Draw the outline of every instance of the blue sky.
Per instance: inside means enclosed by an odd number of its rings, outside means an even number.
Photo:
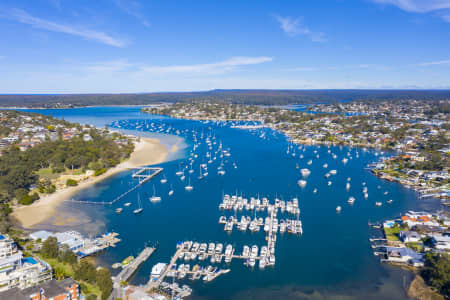
[[[76,0],[1,0],[0,5],[0,93],[105,93],[179,91],[240,88],[295,89],[352,88],[450,88],[450,0],[340,0],[228,1]]]

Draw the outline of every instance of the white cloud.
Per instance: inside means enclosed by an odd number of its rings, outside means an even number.
[[[441,15],[440,13],[440,17],[445,21],[448,22],[450,22],[450,13],[443,13]]]
[[[321,32],[314,32],[312,31],[302,23],[302,18],[284,17],[277,15],[275,17],[279,24],[281,29],[289,36],[296,36],[301,35],[309,37],[312,41],[317,42],[326,42],[327,40],[325,34]]]
[[[439,61],[427,62],[418,64],[418,66],[427,66],[444,65],[450,65],[450,60],[443,60]]]
[[[93,40],[110,46],[119,47],[123,47],[126,45],[124,41],[115,38],[103,32],[87,29],[75,28],[74,26],[61,24],[39,18],[32,16],[23,10],[19,9],[12,9],[7,16],[7,17],[12,19],[20,23],[30,25],[35,28],[56,32],[63,33],[75,36],[81,37],[88,40]]]
[[[130,0],[115,0],[116,5],[123,11],[128,14],[134,17],[146,27],[150,27],[150,23],[147,18],[143,15],[141,11],[142,9],[141,5],[138,1]]]
[[[152,73],[196,73],[215,74],[229,72],[235,69],[240,66],[249,65],[254,65],[272,61],[274,58],[263,56],[258,57],[234,57],[220,62],[204,64],[181,65],[163,66],[150,66],[142,67],[142,71]]]
[[[424,13],[444,9],[450,8],[450,0],[371,0],[377,3],[389,4],[394,5],[406,11],[413,12]]]
[[[371,0],[377,3],[393,5],[405,11],[419,13],[423,13],[436,12],[438,16],[442,18],[445,22],[450,22],[450,16],[449,12],[450,6],[450,0]]]

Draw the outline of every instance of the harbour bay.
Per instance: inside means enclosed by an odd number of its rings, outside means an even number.
[[[162,184],[160,176],[142,186],[117,205],[111,206],[65,203],[59,207],[62,214],[76,212],[83,221],[75,229],[90,234],[98,233],[102,230],[113,230],[121,235],[122,242],[100,255],[97,260],[107,267],[131,255],[137,255],[146,242],[159,245],[157,251],[138,271],[131,282],[137,284],[146,283],[153,265],[158,262],[167,262],[174,253],[177,242],[187,240],[233,244],[240,252],[243,245],[264,244],[264,233],[243,233],[236,230],[228,235],[218,221],[222,213],[218,207],[224,193],[241,195],[248,197],[265,196],[272,200],[276,197],[287,200],[298,197],[303,231],[302,236],[279,235],[276,247],[276,266],[262,270],[252,270],[242,265],[242,261],[233,261],[229,267],[231,272],[210,283],[197,282],[190,284],[194,291],[193,299],[250,299],[246,296],[251,290],[253,299],[301,297],[315,299],[338,297],[342,299],[356,299],[366,294],[374,299],[407,298],[405,288],[411,277],[409,273],[380,264],[378,258],[373,256],[368,239],[372,233],[367,224],[395,217],[404,211],[435,208],[437,204],[432,200],[419,200],[415,192],[395,183],[380,180],[366,169],[368,163],[376,162],[381,154],[375,150],[366,150],[345,147],[301,146],[295,158],[285,152],[289,143],[284,136],[269,129],[259,129],[254,132],[213,123],[205,123],[141,114],[139,107],[94,107],[69,110],[39,110],[38,112],[73,121],[90,124],[101,127],[107,125],[131,134],[158,138],[170,148],[174,145],[180,145],[179,150],[169,156],[168,161],[159,165],[169,182]],[[175,174],[181,166],[185,166],[193,148],[193,132],[199,137],[213,136],[230,150],[225,176],[218,176],[216,161],[210,167],[210,176],[201,180],[197,179],[198,170],[206,151],[200,147],[191,180],[194,189],[190,192],[184,190],[189,176],[182,182]],[[77,193],[74,199],[94,201],[111,199],[123,192],[132,184],[131,171],[124,171]],[[303,189],[297,186],[301,167],[312,170]],[[138,192],[143,204],[143,214],[133,215]],[[151,124],[155,124],[156,128],[171,128],[170,134],[150,132]],[[149,198],[153,193],[153,186],[162,199],[160,203],[150,203]],[[324,174],[333,168],[338,172],[331,178],[332,186],[327,184]],[[117,215],[113,209],[131,201],[131,207]],[[362,193],[363,181],[368,188],[369,197],[365,200]],[[356,199],[352,206],[346,202],[351,195]],[[347,178],[351,178],[349,192],[345,187]],[[340,160],[344,157],[352,157],[345,165]],[[38,228],[56,229],[42,223]],[[167,196],[172,183],[174,196]],[[375,201],[382,201],[382,207],[375,207]],[[339,204],[343,210],[338,214],[335,209]],[[386,283],[385,278],[398,278]],[[176,130],[180,130],[180,137],[175,137]],[[328,150],[339,158],[334,160]],[[327,170],[322,167],[325,163],[329,164]],[[312,165],[307,165],[307,160],[312,160]],[[231,166],[236,162],[237,168]],[[387,204],[389,198],[393,203]]]

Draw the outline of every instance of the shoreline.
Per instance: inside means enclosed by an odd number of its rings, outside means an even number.
[[[153,138],[141,138],[139,142],[135,144],[135,149],[127,160],[112,168],[107,170],[104,174],[79,182],[77,186],[61,189],[52,194],[44,196],[29,206],[14,206],[11,218],[19,224],[23,229],[31,229],[35,226],[54,216],[57,212],[57,207],[63,202],[71,197],[78,192],[95,184],[113,175],[131,168],[157,164],[165,162],[170,150],[157,139]]]

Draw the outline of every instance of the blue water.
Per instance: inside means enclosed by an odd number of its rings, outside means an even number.
[[[408,272],[381,264],[372,253],[368,239],[372,233],[367,223],[393,218],[410,209],[433,209],[436,204],[431,200],[418,200],[416,193],[395,183],[380,180],[365,169],[366,165],[378,159],[375,152],[349,148],[308,146],[302,147],[303,159],[286,155],[288,142],[284,136],[268,129],[251,132],[224,126],[143,114],[135,107],[93,107],[67,110],[36,110],[39,112],[68,120],[100,126],[121,124],[128,133],[162,138],[164,144],[170,146],[181,142],[183,146],[170,161],[159,165],[164,168],[163,174],[167,177],[168,183],[160,184],[161,175],[130,194],[112,207],[66,203],[61,206],[61,214],[69,212],[81,216],[85,220],[74,228],[84,232],[94,234],[109,230],[119,232],[122,242],[99,256],[99,263],[109,266],[131,255],[137,255],[146,242],[158,243],[158,250],[138,271],[131,282],[137,284],[147,283],[151,268],[157,262],[167,262],[174,253],[177,241],[186,240],[231,243],[241,251],[243,245],[264,244],[264,231],[253,234],[240,232],[235,229],[231,235],[226,234],[217,220],[222,213],[218,207],[223,193],[241,193],[245,196],[266,196],[272,199],[277,196],[285,201],[298,196],[304,233],[300,236],[279,235],[276,246],[276,266],[272,268],[250,270],[236,259],[230,264],[231,272],[210,283],[189,283],[194,289],[193,299],[358,299],[362,297],[369,299],[407,299],[404,286],[412,278]],[[196,178],[206,150],[204,142],[196,152],[199,156],[194,165],[195,173],[190,176],[194,191],[187,192],[175,172],[186,163],[193,145],[192,131],[206,135],[211,134],[231,151],[232,156],[224,159],[226,174],[219,177],[216,170],[219,159],[208,166],[209,176],[201,181]],[[109,201],[132,186],[131,171],[125,171],[79,193],[74,197],[80,200]],[[146,126],[152,123],[164,124],[164,128],[181,131],[179,136],[148,132]],[[295,164],[311,170],[305,189],[296,184],[301,176]],[[163,200],[159,203],[151,203],[147,200],[153,193],[153,185]],[[133,215],[132,210],[137,207],[138,192],[142,201],[144,210],[140,215]],[[328,186],[323,174],[332,169],[337,169],[337,175],[330,177],[332,185]],[[113,209],[126,202],[134,203],[119,215]],[[362,198],[362,181],[367,183],[369,199]],[[348,152],[352,157],[345,166],[341,160]],[[347,205],[348,196],[353,196],[357,199],[353,206]],[[171,198],[167,196],[171,183],[175,192]],[[351,178],[351,189],[347,191],[344,184]],[[335,209],[337,205],[342,205],[342,212],[337,214]],[[39,228],[56,229],[48,223]],[[338,155],[338,160],[332,158],[328,150]],[[375,207],[375,201],[384,202],[382,207]],[[306,165],[309,159],[314,160],[311,166]],[[392,204],[385,204],[388,199],[394,199]],[[327,170],[321,166],[325,163],[329,164]],[[315,158],[314,149],[321,158]],[[238,168],[234,169],[231,163],[236,163]],[[266,139],[259,138],[265,132]],[[312,193],[314,188],[318,190],[317,194]]]

